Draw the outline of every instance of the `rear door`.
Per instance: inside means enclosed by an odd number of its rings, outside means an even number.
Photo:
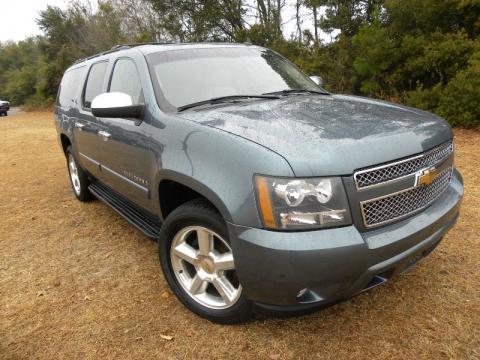
[[[102,61],[93,64],[90,68],[87,77],[80,101],[78,119],[75,124],[74,131],[74,135],[80,162],[83,168],[88,170],[91,174],[98,178],[103,180],[104,176],[100,170],[100,161],[101,155],[104,150],[102,140],[99,134],[104,129],[98,120],[91,114],[91,103],[96,96],[104,92],[106,85],[106,73],[108,65],[108,61]]]
[[[115,118],[99,118],[100,125],[107,131],[108,135],[103,144],[105,150],[100,159],[106,183],[111,187],[132,201],[148,210],[154,210],[150,195],[151,177],[152,164],[155,163],[153,154],[150,150],[150,140],[147,134],[149,124],[145,121],[141,121],[137,119]],[[134,104],[145,104],[143,87],[138,68],[134,60],[128,57],[119,57],[114,63],[108,88],[108,92],[119,92],[127,94],[131,97]]]

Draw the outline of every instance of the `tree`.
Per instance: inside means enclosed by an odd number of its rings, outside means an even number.
[[[348,37],[350,37],[356,34],[361,26],[366,23],[370,24],[373,20],[376,12],[380,11],[382,5],[384,1],[382,0],[322,0],[319,5],[325,6],[325,15],[320,24],[320,27],[327,32],[331,32],[336,29],[340,30],[340,32]]]
[[[173,39],[177,39],[181,41],[204,41],[208,40],[233,41],[236,33],[244,29],[244,21],[243,16],[245,12],[244,5],[242,0],[224,0],[220,1],[208,0],[201,1],[197,0],[173,0],[169,1],[157,0],[146,0],[151,4],[161,20],[162,26],[170,35]]]
[[[324,5],[325,0],[305,0],[305,3],[304,1],[306,7],[312,10],[313,17],[314,37],[315,44],[319,45],[319,35],[318,31],[319,21],[319,17],[318,13],[320,6]]]
[[[31,38],[15,43],[0,44],[0,69],[3,69],[0,73],[0,98],[9,100],[15,105],[24,103],[29,98],[36,94],[39,80],[39,74],[38,69],[43,67],[43,63],[38,46],[39,39],[35,38]]]
[[[38,23],[44,35],[16,43],[0,43],[0,97],[10,99],[13,103],[48,104],[53,102],[63,73],[75,60],[108,50],[117,44],[156,41],[224,41],[249,42],[274,49],[294,62],[309,75],[322,75],[329,90],[370,96],[404,103],[439,113],[454,125],[478,127],[480,115],[477,104],[477,95],[480,82],[480,2],[476,0],[195,0],[99,0],[98,7],[92,8],[87,0],[73,0],[65,10],[50,6],[40,13]],[[295,6],[296,36],[287,40],[283,33],[283,21],[285,6]],[[309,11],[315,22],[312,29],[303,27],[303,10]],[[320,42],[320,30],[336,36],[331,42]]]

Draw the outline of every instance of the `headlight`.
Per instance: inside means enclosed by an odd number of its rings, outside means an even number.
[[[325,178],[275,178],[256,175],[255,184],[259,212],[265,227],[273,229],[288,230],[333,227],[351,224],[351,217],[347,199],[341,179],[337,177]]]

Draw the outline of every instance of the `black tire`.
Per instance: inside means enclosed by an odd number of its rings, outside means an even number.
[[[8,113],[6,112],[4,112],[4,116],[8,116]]]
[[[183,289],[174,273],[170,253],[172,242],[176,234],[181,230],[191,226],[200,226],[208,229],[219,235],[228,243],[230,243],[225,223],[221,215],[204,200],[198,199],[186,203],[180,206],[171,213],[163,224],[159,236],[159,254],[161,266],[165,277],[171,289],[182,303],[193,312],[202,317],[216,323],[227,324],[235,324],[247,321],[252,315],[252,303],[247,299],[242,291],[234,304],[225,309],[212,309],[201,304],[195,300]]]
[[[77,199],[82,202],[86,202],[90,201],[94,198],[88,189],[89,181],[87,175],[80,166],[80,165],[75,156],[71,146],[68,146],[65,153],[67,162],[67,166],[69,177],[73,192]],[[70,166],[70,162],[71,158],[74,161],[76,168],[78,179],[78,181],[75,185],[72,176],[72,170]]]

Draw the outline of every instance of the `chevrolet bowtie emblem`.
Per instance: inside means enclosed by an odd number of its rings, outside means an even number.
[[[437,169],[435,167],[431,167],[429,168],[423,169],[419,171],[416,173],[415,186],[428,185],[430,185],[435,180],[438,175]]]

